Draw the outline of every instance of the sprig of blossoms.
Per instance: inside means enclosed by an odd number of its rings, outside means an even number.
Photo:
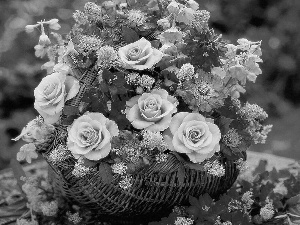
[[[32,143],[28,143],[30,144],[26,144],[21,147],[19,152],[17,154],[17,160],[20,161],[26,160],[27,163],[31,163],[32,159],[36,159],[38,156],[38,154],[36,152],[36,148],[34,144]]]
[[[222,91],[222,82],[220,78],[212,75],[201,70],[198,73],[196,78],[182,82],[179,86],[176,92],[178,95],[182,97],[185,102],[189,105],[189,108],[195,111],[209,112],[213,109],[217,108],[223,105],[225,96]]]
[[[154,132],[146,130],[143,130],[142,133],[143,139],[141,143],[142,146],[151,150],[155,148],[156,148],[160,151],[163,152],[168,149],[168,145],[167,144],[164,140],[163,136],[159,133],[161,132]]]
[[[176,74],[176,75],[179,80],[179,81],[183,82],[184,81],[190,80],[195,77],[194,76],[195,69],[194,71],[194,66],[189,63],[185,63],[187,64],[183,64],[182,66]]]
[[[227,44],[226,47],[227,47],[226,58],[221,60],[224,66],[214,68],[213,71],[214,74],[219,76],[222,78],[232,78],[237,80],[243,85],[245,85],[247,80],[255,82],[257,75],[261,74],[262,72],[260,68],[258,62],[262,62],[261,55],[261,42],[252,42],[247,40],[243,38],[238,40],[239,45]]]
[[[239,146],[240,145],[242,140],[242,136],[238,134],[237,130],[233,128],[232,128],[228,130],[226,134],[222,137],[223,142],[229,147],[235,148]]]
[[[78,38],[79,42],[77,46],[78,47],[78,51],[84,55],[87,55],[94,51],[96,51],[102,46],[103,42],[98,37],[94,36],[84,35],[79,35]]]
[[[80,218],[79,212],[73,213],[72,213],[68,211],[66,214],[67,215],[67,219],[71,222],[75,224],[75,225],[80,223],[81,222],[83,218],[81,216]]]
[[[129,175],[124,175],[126,176],[122,176],[120,181],[119,182],[119,187],[123,189],[123,190],[127,190],[132,187],[133,184],[132,183],[133,180],[131,176]]]
[[[204,164],[204,168],[206,172],[214,176],[221,177],[225,175],[225,169],[223,165],[217,160],[212,161],[214,162],[209,161]]]
[[[143,25],[146,21],[146,17],[145,13],[140,10],[136,10],[134,8],[133,10],[129,10],[127,16],[127,20],[128,18],[129,25],[134,26],[139,26]]]
[[[268,197],[266,200],[266,205],[260,209],[260,215],[264,221],[267,221],[273,218],[275,212],[274,209],[273,203]]]
[[[102,12],[101,7],[96,4],[93,2],[87,2],[84,7],[84,12],[88,19],[91,23],[95,23],[102,20]]]
[[[252,200],[253,196],[253,192],[252,191],[249,191],[245,192],[242,196],[242,198],[241,199],[243,203],[244,201],[245,207],[248,211],[249,210],[250,210],[252,205],[254,202],[253,198]]]
[[[179,216],[181,217],[177,217],[175,222],[173,223],[176,225],[192,225],[194,222],[194,220],[190,218],[183,217]]]
[[[255,104],[251,104],[247,102],[244,106],[240,108],[240,109],[237,113],[242,117],[249,122],[249,124],[246,130],[251,136],[255,144],[260,143],[265,143],[268,134],[271,130],[272,129],[272,125],[266,125],[264,126],[259,122],[265,120],[268,116],[268,115],[262,108]]]
[[[54,201],[47,201],[42,203],[41,205],[41,209],[42,213],[46,216],[55,216],[57,214],[58,210],[58,203],[55,199]]]
[[[127,167],[125,163],[123,162],[118,162],[120,163],[116,163],[111,166],[112,170],[112,172],[118,174],[122,175],[126,174]]]
[[[237,169],[241,170],[240,171],[240,173],[242,173],[248,170],[249,168],[248,163],[247,165],[247,161],[246,161],[242,158],[241,158],[236,161],[235,162]]]
[[[57,145],[56,148],[49,153],[48,159],[51,163],[55,164],[59,164],[67,159],[71,157],[70,151],[66,148],[68,147],[63,145]]]
[[[102,69],[106,68],[110,68],[115,64],[118,57],[117,53],[113,47],[111,46],[106,45],[101,47],[96,51],[97,57],[97,66]]]
[[[93,168],[88,167],[84,165],[84,161],[83,158],[79,158],[77,162],[75,163],[72,173],[72,175],[78,178],[81,178],[87,175],[93,173],[91,172],[95,172],[95,169]]]

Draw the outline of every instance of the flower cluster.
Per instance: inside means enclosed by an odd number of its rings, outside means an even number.
[[[145,5],[140,1],[129,1],[113,0],[100,3],[87,2],[82,11],[77,10],[73,15],[75,25],[65,39],[57,33],[52,33],[53,41],[46,35],[45,28],[55,30],[59,29],[58,20],[54,19],[27,26],[29,32],[40,25],[41,35],[36,50],[36,55],[40,57],[48,56],[49,60],[43,67],[47,69],[49,73],[34,90],[35,100],[34,106],[41,117],[29,123],[15,140],[22,139],[31,143],[21,149],[17,158],[29,160],[36,157],[35,148],[43,144],[45,150],[44,157],[60,170],[66,170],[68,175],[76,180],[81,179],[96,172],[107,182],[115,182],[122,190],[129,190],[133,185],[135,174],[152,165],[161,165],[174,159],[179,160],[182,166],[201,171],[205,170],[209,176],[223,177],[226,172],[226,163],[219,159],[223,157],[233,161],[240,158],[235,165],[242,171],[244,154],[250,143],[263,143],[271,127],[261,125],[268,116],[259,106],[246,103],[243,107],[238,98],[245,90],[246,80],[254,81],[261,72],[259,65],[261,53],[260,42],[252,42],[245,39],[238,39],[238,45],[227,44],[208,27],[209,12],[199,9],[199,4],[193,0],[177,0],[149,1]],[[55,203],[51,202],[40,206],[44,213],[50,216],[55,210]],[[176,224],[191,224],[193,221],[178,217]],[[248,210],[250,202],[249,198],[244,203],[239,202],[238,206],[245,204]],[[237,202],[233,202],[230,206],[234,211]]]

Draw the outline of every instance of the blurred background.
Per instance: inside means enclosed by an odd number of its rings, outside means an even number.
[[[266,144],[253,146],[252,150],[284,156],[300,160],[300,76],[299,72],[300,68],[300,0],[241,0],[237,1],[227,0],[196,0],[200,5],[200,9],[206,9],[211,12],[211,25],[218,33],[222,33],[224,38],[235,44],[237,39],[244,37],[252,41],[262,40],[263,60],[262,68],[263,74],[258,76],[257,82],[253,84],[249,82],[247,88],[247,98],[250,103],[256,103],[264,108],[270,114],[267,122],[274,125],[273,130],[270,134]],[[24,143],[20,142],[14,143],[11,139],[17,136],[28,121],[34,118],[37,114],[33,107],[34,98],[33,91],[45,74],[40,68],[44,61],[35,57],[33,48],[38,42],[39,32],[27,34],[23,28],[28,24],[33,24],[43,19],[58,18],[62,27],[59,33],[64,34],[68,33],[73,22],[72,14],[75,9],[82,9],[87,0],[62,1],[58,0],[0,0],[0,129],[0,170],[7,167],[11,157],[15,157],[16,153]]]

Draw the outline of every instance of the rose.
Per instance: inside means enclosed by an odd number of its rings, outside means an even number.
[[[141,39],[133,43],[127,45],[119,49],[118,54],[121,60],[128,69],[132,69],[141,70],[148,69],[150,68],[157,63],[162,59],[163,53],[156,49],[152,47],[150,42],[144,38],[141,38]]]
[[[47,138],[54,130],[55,129],[53,125],[44,123],[41,117],[37,117],[37,118],[29,122],[22,130],[21,134],[13,140],[16,141],[20,140],[21,139],[27,142],[33,142],[37,144],[44,142]]]
[[[199,163],[212,156],[214,153],[220,150],[219,140],[220,142],[221,134],[219,128],[215,125],[211,119],[208,119],[198,113],[181,112],[172,117],[169,129],[165,131],[164,137],[168,145],[170,150],[178,152],[187,154],[191,161],[195,163]]]
[[[90,160],[98,160],[103,158],[107,156],[111,149],[111,140],[113,136],[118,136],[119,132],[118,128],[115,122],[106,118],[103,114],[99,113],[86,113],[74,121],[70,128],[68,132],[68,136],[67,145],[69,150],[70,150],[76,159],[82,156]]]
[[[150,93],[145,93],[141,95],[136,96],[132,98],[126,102],[128,108],[126,110],[126,116],[128,120],[132,123],[133,127],[140,129],[144,129],[155,132],[164,130],[168,128],[172,118],[172,114],[178,111],[176,107],[178,103],[176,99],[168,94],[167,90],[161,89],[159,90],[155,89]]]
[[[42,79],[39,85],[35,88],[34,92],[35,100],[34,107],[44,119],[47,124],[52,124],[58,121],[65,103],[68,100],[76,96],[79,90],[79,82],[75,78],[71,76],[67,76],[66,74],[56,72],[49,75]]]

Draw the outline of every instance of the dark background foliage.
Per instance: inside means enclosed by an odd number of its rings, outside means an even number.
[[[300,143],[299,137],[300,133],[300,76],[298,72],[300,65],[300,1],[296,0],[241,0],[237,1],[227,0],[198,0],[201,9],[206,9],[211,12],[210,24],[218,33],[222,33],[224,38],[235,44],[237,39],[245,37],[252,41],[262,40],[263,62],[261,66],[263,74],[259,76],[256,83],[247,85],[247,93],[244,97],[252,103],[256,103],[265,108],[270,117],[268,123],[273,123],[274,127],[266,144],[253,146],[251,150],[268,152],[289,157],[300,159],[300,153],[299,149]],[[37,115],[33,107],[34,98],[33,91],[46,72],[39,69],[45,60],[36,59],[33,47],[37,44],[39,32],[28,34],[24,31],[25,25],[35,23],[40,20],[58,18],[62,27],[59,33],[66,34],[70,30],[72,23],[72,14],[75,9],[82,9],[87,0],[62,1],[58,0],[0,0],[0,135],[0,169],[5,168],[11,157],[15,157],[16,152],[23,143],[15,143],[10,140],[18,134],[26,123]]]

